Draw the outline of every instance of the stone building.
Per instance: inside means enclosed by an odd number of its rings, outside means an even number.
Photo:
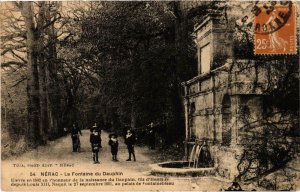
[[[195,28],[198,62],[198,75],[190,80],[182,83],[184,90],[185,125],[186,129],[186,157],[190,153],[192,145],[196,140],[208,140],[218,176],[232,180],[238,175],[237,165],[244,143],[250,142],[250,138],[254,136],[249,132],[245,131],[244,127],[249,125],[259,127],[266,113],[265,102],[268,97],[268,92],[275,84],[281,72],[271,66],[284,61],[279,58],[266,60],[259,58],[245,59],[238,57],[235,51],[233,38],[235,31],[225,23],[223,18],[218,15],[209,15],[198,25]]]

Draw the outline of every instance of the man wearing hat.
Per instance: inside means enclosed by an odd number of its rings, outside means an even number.
[[[92,149],[92,152],[93,160],[95,164],[100,163],[98,159],[98,155],[100,146],[101,138],[100,140],[100,135],[96,128],[93,128],[90,136],[90,141]]]
[[[101,141],[102,141],[101,138],[101,130],[97,125],[97,123],[94,123],[94,124],[90,130],[90,131],[92,135],[93,130],[96,130],[96,133],[97,131],[100,139],[100,146],[98,147],[102,148]]]

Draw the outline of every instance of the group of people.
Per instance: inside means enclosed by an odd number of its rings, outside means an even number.
[[[101,140],[101,129],[99,129],[95,123],[91,129],[90,130],[90,141],[92,152],[93,162],[96,164],[100,163],[99,160],[99,152],[101,147],[102,149]],[[124,132],[124,135],[125,143],[127,146],[129,156],[127,160],[125,161],[132,161],[130,160],[136,161],[134,147],[136,140],[136,138],[131,129],[127,129],[125,134]],[[80,142],[79,135],[83,136],[81,130],[74,123],[70,131],[72,140],[73,152],[80,152]],[[108,145],[110,146],[111,150],[112,157],[112,161],[118,161],[117,155],[118,153],[119,143],[117,137],[117,135],[113,133],[109,135],[109,140]]]

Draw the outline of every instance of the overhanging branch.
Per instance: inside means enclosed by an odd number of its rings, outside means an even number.
[[[7,62],[1,63],[1,68],[10,67],[8,66],[15,65],[21,68],[21,67],[25,67],[26,65],[27,64],[23,62],[13,61],[9,61]]]

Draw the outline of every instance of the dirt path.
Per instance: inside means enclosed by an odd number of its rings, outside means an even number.
[[[83,136],[80,137],[81,143],[81,152],[72,152],[72,144],[71,139],[69,135],[50,142],[45,146],[41,146],[36,149],[31,151],[24,154],[19,157],[14,157],[9,159],[10,162],[25,162],[34,160],[41,163],[59,162],[64,163],[79,163],[83,166],[97,167],[106,168],[106,167],[118,169],[124,169],[125,166],[130,171],[139,173],[149,171],[149,167],[148,165],[152,163],[151,158],[145,155],[148,149],[145,147],[135,147],[137,162],[130,161],[132,162],[125,161],[128,159],[128,154],[126,146],[124,143],[123,138],[119,137],[119,149],[118,156],[119,162],[113,162],[111,159],[111,155],[110,148],[108,144],[108,133],[103,131],[101,136],[102,140],[102,145],[103,147],[100,151],[99,156],[100,164],[95,165],[93,164],[92,155],[89,139],[90,134],[89,130],[82,130]],[[5,162],[9,160],[5,160]]]
[[[135,147],[137,161],[125,161],[128,157],[127,149],[122,137],[119,138],[119,151],[118,156],[119,162],[112,162],[111,157],[110,148],[108,144],[108,132],[102,132],[102,144],[103,148],[100,151],[100,164],[93,164],[92,155],[90,147],[89,138],[90,133],[89,130],[83,130],[83,136],[80,137],[81,143],[81,152],[72,152],[72,146],[71,139],[69,135],[48,143],[46,146],[41,146],[36,149],[26,153],[18,157],[11,158],[7,160],[2,161],[2,184],[7,190],[11,185],[11,178],[17,178],[15,179],[26,178],[73,178],[76,174],[87,173],[93,173],[95,175],[91,178],[113,178],[117,177],[122,178],[135,178],[137,183],[139,178],[159,178],[154,176],[149,175],[150,168],[149,164],[155,163],[149,154],[155,154],[155,152],[149,153],[149,149],[146,147]],[[172,185],[159,185],[155,186],[147,185],[141,187],[135,186],[127,186],[123,183],[126,186],[115,186],[112,188],[102,188],[85,186],[83,190],[98,190],[102,189],[113,190],[124,190],[128,191],[135,190],[197,190],[218,190],[222,187],[222,183],[211,178],[182,178],[167,178],[176,184]],[[23,189],[29,190],[33,189],[36,190],[45,189],[44,187],[38,188],[30,186]],[[60,190],[69,188],[54,187],[52,185],[50,189]],[[49,171],[50,176],[45,176],[41,175],[44,171]],[[51,176],[52,172],[58,172],[59,176]],[[104,172],[110,174],[116,174],[115,176],[109,175],[103,176]],[[95,176],[96,172],[103,174],[101,175]],[[20,190],[20,188],[10,188],[14,190]],[[74,174],[73,176],[67,175],[65,174]],[[76,189],[73,185],[71,189]]]

